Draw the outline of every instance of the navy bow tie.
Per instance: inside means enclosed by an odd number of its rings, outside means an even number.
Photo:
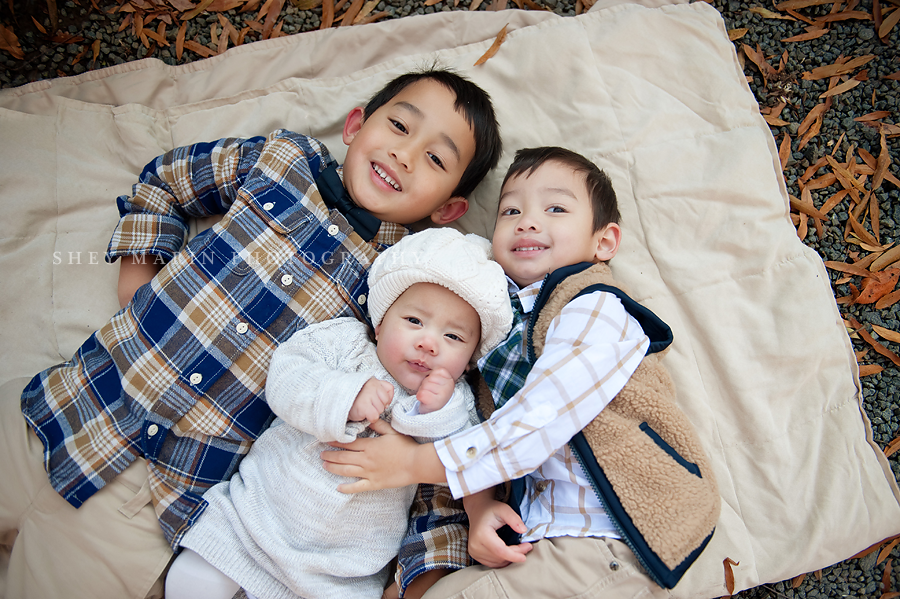
[[[343,214],[349,223],[365,242],[371,241],[377,233],[381,225],[381,221],[366,210],[355,205],[343,185],[335,165],[331,165],[321,173],[316,181],[321,195],[327,207],[336,209]]]

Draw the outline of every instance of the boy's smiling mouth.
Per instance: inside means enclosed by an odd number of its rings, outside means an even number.
[[[378,176],[396,191],[402,191],[402,187],[380,166],[372,162],[372,168]]]
[[[548,249],[548,246],[532,240],[523,240],[518,243],[512,248],[512,252],[537,252]]]

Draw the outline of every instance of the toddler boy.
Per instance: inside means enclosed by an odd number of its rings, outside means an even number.
[[[445,71],[424,71],[394,79],[363,108],[354,108],[346,118],[342,137],[348,148],[343,170],[320,141],[281,129],[264,138],[227,139],[175,149],[146,166],[131,195],[118,198],[121,219],[110,243],[107,260],[123,259],[118,293],[126,307],[82,346],[71,360],[34,376],[21,395],[21,420],[11,384],[0,399],[5,425],[0,461],[6,493],[0,494],[0,537],[14,539],[6,591],[15,597],[145,597],[201,510],[203,492],[234,474],[240,461],[273,418],[263,391],[273,349],[308,324],[344,316],[366,319],[366,272],[377,254],[407,234],[407,225],[429,216],[437,224],[447,224],[467,211],[466,197],[497,161],[500,149],[499,131],[488,94],[466,79]],[[188,218],[224,214],[222,220],[184,245]]]
[[[392,475],[404,478],[408,466],[414,481],[447,481],[454,497],[463,497],[470,520],[469,553],[482,564],[443,578],[425,596],[429,598],[514,596],[573,597],[603,589],[603,597],[668,596],[663,587],[673,587],[708,542],[718,515],[720,501],[708,460],[692,427],[675,404],[672,382],[659,362],[659,353],[671,343],[671,331],[661,320],[627,296],[613,280],[606,262],[616,254],[621,237],[615,195],[608,177],[582,156],[561,148],[539,148],[519,151],[504,180],[492,244],[494,257],[508,275],[517,319],[507,340],[478,363],[491,394],[481,405],[488,421],[436,443],[398,451],[389,463]],[[352,451],[323,454],[328,470],[341,474],[344,463],[361,481],[342,487],[347,491],[393,486],[379,453],[402,440],[398,435],[360,441],[343,446],[370,454],[362,470],[354,466],[363,460]],[[495,498],[494,485],[513,480],[509,505]],[[516,537],[508,547],[496,531],[509,524]],[[408,546],[428,545],[414,535],[404,543]]]

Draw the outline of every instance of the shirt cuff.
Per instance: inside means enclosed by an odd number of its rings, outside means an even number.
[[[168,262],[181,250],[189,230],[180,219],[153,214],[130,214],[121,218],[114,231],[107,250],[106,257],[106,262],[114,262],[118,257],[133,255],[158,255]]]

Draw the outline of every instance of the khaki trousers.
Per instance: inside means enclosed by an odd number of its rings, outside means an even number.
[[[161,577],[172,555],[160,529],[150,499],[146,462],[140,459],[76,510],[51,487],[43,465],[43,445],[26,423],[20,409],[20,394],[29,379],[16,379],[0,386],[0,545],[0,598],[15,599],[82,598],[137,599],[162,596]]]
[[[504,568],[492,569],[481,566],[473,566],[444,577],[425,594],[423,599],[519,599],[529,597],[544,599],[580,599],[599,598],[608,599],[657,598],[661,599],[670,597],[669,592],[655,584],[640,567],[634,555],[622,541],[603,538],[556,537],[538,541],[523,563],[510,564]]]

